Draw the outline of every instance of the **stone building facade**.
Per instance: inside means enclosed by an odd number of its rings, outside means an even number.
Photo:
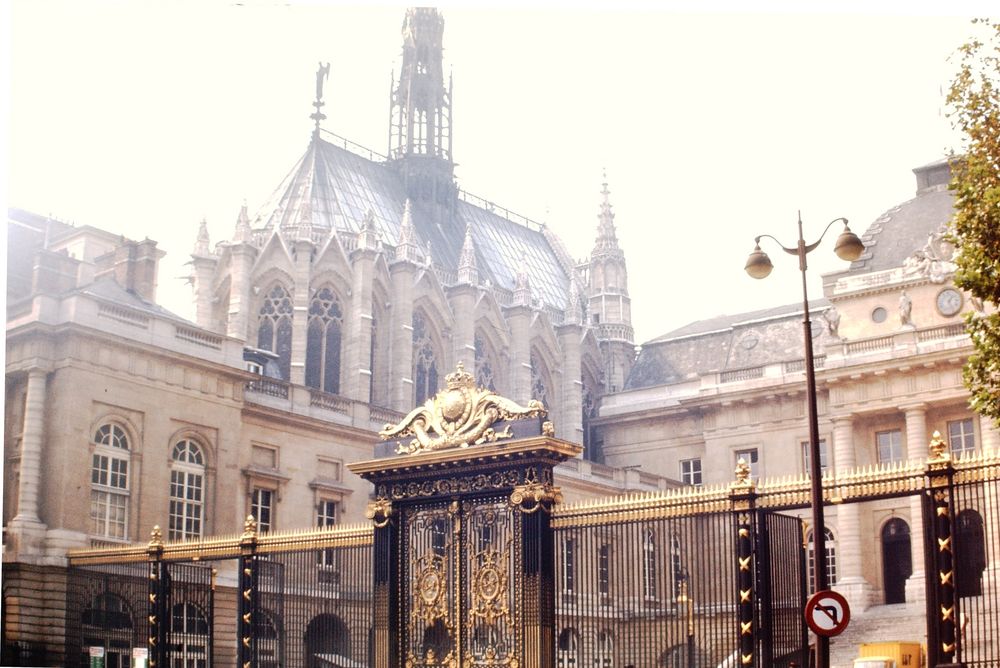
[[[944,236],[952,211],[949,164],[943,161],[916,168],[917,196],[885,212],[862,236],[867,252],[843,271],[824,276],[824,297],[810,304],[815,352],[822,467],[827,474],[925,459],[931,435],[940,431],[956,456],[1000,447],[996,428],[970,411],[961,371],[971,347],[962,318],[984,308],[952,285],[953,250]],[[629,465],[695,485],[727,482],[739,458],[748,462],[759,480],[807,476],[809,471],[801,308],[800,304],[695,322],[644,344],[623,391],[605,398],[598,424],[609,464]],[[924,569],[919,499],[831,506],[826,512],[828,562],[836,585],[858,611],[875,604],[922,600],[924,593]],[[983,530],[984,516],[963,518]]]

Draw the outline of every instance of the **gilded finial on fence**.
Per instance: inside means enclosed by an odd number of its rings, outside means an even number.
[[[932,461],[946,461],[950,459],[950,452],[947,444],[942,438],[940,432],[934,431],[929,445],[930,459]]]
[[[750,476],[751,472],[751,466],[740,456],[735,471],[736,480],[732,485],[733,488],[744,488],[751,489],[756,485]]]
[[[162,531],[159,525],[154,525],[150,535],[149,547],[154,549],[163,548],[163,536]]]
[[[257,534],[258,524],[252,514],[248,515],[244,523],[244,532],[242,536],[242,539],[256,538]]]

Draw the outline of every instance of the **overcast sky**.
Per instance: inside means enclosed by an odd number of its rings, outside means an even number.
[[[914,196],[913,167],[939,159],[957,143],[945,114],[943,95],[955,66],[946,59],[972,33],[968,18],[912,9],[905,15],[876,4],[815,4],[805,13],[794,3],[754,3],[738,14],[731,5],[631,3],[624,5],[547,5],[541,9],[445,5],[445,67],[454,73],[454,153],[459,187],[554,228],[577,259],[588,254],[595,238],[602,172],[606,169],[619,237],[627,259],[637,343],[653,338],[695,320],[793,302],[802,296],[795,260],[766,245],[777,267],[769,279],[758,283],[742,271],[755,235],[768,232],[793,246],[799,208],[809,236],[817,237],[828,220],[846,215],[859,235],[882,212]],[[161,264],[159,296],[164,307],[193,318],[190,289],[181,281],[200,219],[207,218],[212,244],[229,236],[244,198],[253,214],[308,147],[317,61],[331,62],[323,127],[383,154],[387,148],[390,72],[398,68],[404,7],[262,2],[24,2],[3,6],[9,14],[9,59],[7,204],[140,239],[149,236],[168,254]],[[820,273],[841,267],[832,250],[836,229],[811,257],[811,296],[820,296]],[[975,9],[953,4],[955,13]]]

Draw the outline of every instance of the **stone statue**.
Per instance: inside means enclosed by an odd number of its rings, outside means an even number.
[[[830,305],[830,308],[825,311],[824,316],[828,332],[832,338],[839,338],[839,333],[840,315],[835,306]]]
[[[328,79],[330,68],[330,64],[328,63],[324,64],[320,62],[316,74],[316,100],[321,101],[323,97],[323,85],[325,80]]]
[[[899,315],[901,325],[905,327],[912,327],[913,325],[911,314],[912,308],[912,301],[904,289],[901,295],[899,302]]]

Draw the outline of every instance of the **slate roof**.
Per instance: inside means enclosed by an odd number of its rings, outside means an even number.
[[[197,328],[196,324],[172,312],[153,302],[147,300],[135,293],[124,288],[108,275],[97,279],[90,283],[77,288],[74,292],[113,302],[157,317],[171,320]]]
[[[799,303],[734,315],[726,315],[695,322],[680,328],[644,344],[625,385],[626,390],[679,383],[696,378],[702,374],[750,368],[776,363],[802,360],[804,356],[802,336],[802,306]],[[820,299],[809,303],[814,337],[814,355],[821,356],[829,336],[823,315],[829,306],[828,300]]]
[[[367,212],[371,211],[384,243],[394,247],[398,243],[406,193],[401,177],[388,163],[368,158],[317,137],[252,221],[251,226],[258,230],[296,226],[307,208],[312,228],[352,234],[357,233]],[[522,266],[528,275],[533,295],[549,306],[564,310],[568,302],[569,278],[564,266],[572,267],[567,257],[562,262],[542,231],[509,219],[472,202],[460,198],[452,219],[439,224],[417,203],[413,203],[412,218],[419,243],[430,252],[433,262],[446,271],[456,271],[467,224],[471,227],[480,279],[513,291],[516,273]]]

